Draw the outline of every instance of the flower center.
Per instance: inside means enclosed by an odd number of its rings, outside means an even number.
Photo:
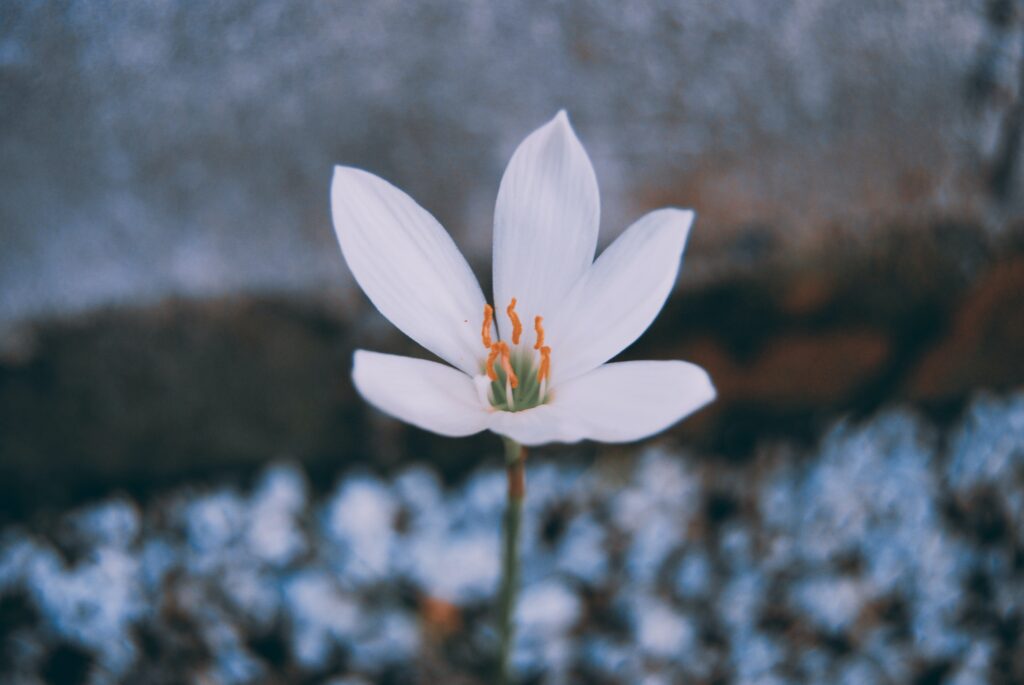
[[[522,411],[545,403],[548,395],[547,386],[550,375],[550,347],[544,344],[543,316],[535,316],[534,323],[536,341],[532,348],[519,347],[524,328],[515,309],[517,302],[513,297],[505,311],[512,325],[511,339],[512,347],[506,342],[492,340],[491,332],[494,320],[494,308],[485,303],[481,336],[483,344],[488,351],[483,371],[491,381],[487,398],[493,407],[505,411]]]

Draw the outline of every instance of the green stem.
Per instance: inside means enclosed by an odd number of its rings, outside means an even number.
[[[525,494],[524,464],[527,450],[512,439],[505,438],[506,467],[508,478],[508,501],[504,521],[504,537],[502,575],[500,594],[500,653],[498,682],[502,685],[507,685],[511,679],[510,660],[515,631],[514,618],[519,579],[519,535],[523,501]]]

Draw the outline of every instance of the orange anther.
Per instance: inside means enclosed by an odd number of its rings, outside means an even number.
[[[538,383],[546,379],[550,378],[550,355],[551,349],[547,346],[542,346],[540,349],[541,360],[538,372]]]
[[[522,325],[518,316],[515,310],[517,300],[513,297],[506,311],[511,321],[513,327],[512,334],[512,344],[518,344],[522,333]]]
[[[496,346],[500,347],[501,361],[501,365],[512,388],[517,388],[518,384],[518,379],[512,368],[510,360],[510,352],[507,343],[503,342],[499,342]]]
[[[535,351],[544,348],[544,330],[542,325],[543,317],[541,316],[536,316],[534,324],[536,333],[536,342],[534,346]]]
[[[486,363],[486,373],[488,377],[492,382],[498,380],[497,374],[494,367],[494,364],[500,353],[501,349],[501,343],[496,343],[491,345],[489,354]]]
[[[484,347],[490,349],[492,346],[491,330],[493,322],[493,307],[488,304],[484,304],[484,315],[482,329],[482,339]]]

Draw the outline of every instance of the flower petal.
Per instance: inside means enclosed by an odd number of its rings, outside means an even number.
[[[364,398],[380,410],[415,426],[446,436],[459,437],[476,433],[488,427],[490,413],[480,402],[472,378],[444,364],[409,357],[358,350],[354,353],[353,374],[354,385]]]
[[[604,442],[631,442],[659,432],[713,400],[716,392],[706,372],[698,366],[683,361],[637,361],[607,364],[558,388],[549,406],[557,408],[566,424],[586,438]]]
[[[478,372],[483,349],[480,339],[480,327],[485,299],[473,272],[449,235],[435,219],[406,194],[377,176],[355,168],[336,166],[331,193],[334,227],[345,259],[356,280],[379,311],[407,335],[427,349],[469,374]]]
[[[599,228],[599,193],[596,179],[590,160],[572,129],[564,109],[549,122],[529,135],[516,150],[502,178],[495,209],[493,256],[495,307],[500,313],[513,297],[517,298],[519,316],[531,323],[534,315],[547,315],[552,304],[559,302],[593,262]],[[498,316],[501,337],[508,339],[510,332],[507,317]]]
[[[627,229],[598,259],[563,301],[556,315],[546,319],[552,351],[552,373],[554,385],[569,380],[596,368],[616,355],[637,339],[649,326],[663,306],[676,280],[683,251],[694,215],[691,210],[661,209],[647,214]]]
[[[517,412],[508,412],[500,411],[492,413],[490,428],[493,432],[510,438],[523,445],[534,446],[554,442],[573,443],[585,438],[585,426],[579,423],[572,414],[567,414],[554,404],[546,404],[528,410]]]

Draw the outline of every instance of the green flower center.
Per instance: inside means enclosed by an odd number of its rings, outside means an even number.
[[[494,361],[494,371],[497,378],[490,383],[490,403],[496,409],[509,412],[523,411],[543,404],[547,401],[546,381],[539,380],[538,368],[535,362],[535,354],[533,350],[516,349],[510,352],[509,360],[512,371],[518,382],[517,387],[513,388],[499,358]]]
[[[519,346],[523,328],[515,309],[517,301],[513,297],[506,311],[512,326],[511,336],[512,348],[506,341],[494,341],[492,334],[494,326],[494,310],[489,304],[485,304],[481,336],[483,345],[488,351],[487,359],[482,366],[482,373],[487,375],[491,381],[487,399],[495,409],[513,412],[522,411],[544,404],[548,398],[547,385],[550,374],[550,347],[544,345],[543,317],[536,316],[534,322],[536,341],[532,349]]]

